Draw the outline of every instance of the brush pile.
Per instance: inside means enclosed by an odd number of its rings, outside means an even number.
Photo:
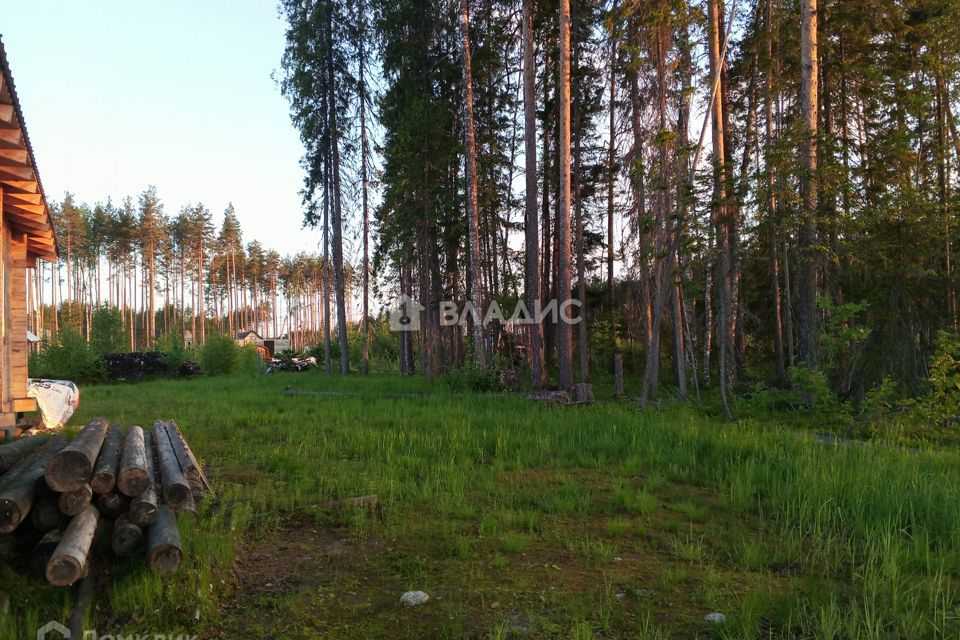
[[[115,381],[137,381],[150,378],[163,377],[170,374],[165,354],[161,352],[154,351],[152,352],[134,352],[105,354],[102,358],[105,374],[108,380]]]
[[[124,432],[120,426],[98,417],[87,424],[72,441],[63,435],[26,437],[0,447],[0,534],[9,534],[28,521],[40,540],[34,545],[32,563],[41,565],[46,578],[52,585],[69,586],[86,574],[92,543],[101,519],[112,522],[111,544],[114,554],[123,556],[145,551],[150,569],[166,574],[177,570],[183,558],[176,516],[180,513],[196,514],[196,503],[212,489],[193,452],[174,421],[155,421],[150,431],[133,425]]]

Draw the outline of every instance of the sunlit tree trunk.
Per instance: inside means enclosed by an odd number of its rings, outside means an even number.
[[[482,292],[481,269],[479,243],[478,180],[477,176],[476,149],[473,108],[473,89],[468,0],[461,0],[461,25],[463,44],[463,77],[465,97],[466,141],[466,155],[468,190],[467,198],[469,244],[470,248],[471,300],[477,313],[473,326],[474,351],[476,363],[481,369],[485,369],[486,363],[482,318],[484,311]]]
[[[525,159],[526,172],[525,215],[526,303],[535,320],[540,299],[540,289],[538,245],[539,241],[538,231],[537,174],[536,85],[536,76],[533,25],[533,0],[523,0],[523,80]],[[529,326],[529,357],[533,387],[540,388],[544,383],[544,365],[542,332],[540,322],[534,321]]]
[[[817,178],[818,92],[817,17],[817,0],[800,0],[801,27],[800,32],[801,61],[800,76],[801,83],[800,102],[804,141],[801,147],[801,181],[802,217],[798,242],[799,275],[797,301],[798,354],[805,366],[812,370],[818,368],[819,362],[817,295],[817,281],[819,276],[818,259],[816,254],[817,234],[816,222],[818,193]]]

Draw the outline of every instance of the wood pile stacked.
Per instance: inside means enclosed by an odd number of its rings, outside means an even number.
[[[149,431],[134,425],[126,430],[99,417],[89,422],[71,441],[63,435],[26,437],[0,447],[0,535],[12,532],[28,519],[40,538],[33,552],[33,564],[43,566],[47,581],[58,586],[71,585],[87,573],[93,540],[102,520],[111,522],[111,546],[115,554],[124,556],[145,551],[149,567],[164,574],[178,570],[183,556],[176,516],[182,511],[196,515],[196,505],[212,488],[185,438],[173,421],[156,420]]]

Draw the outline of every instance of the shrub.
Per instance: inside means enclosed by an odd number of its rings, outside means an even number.
[[[183,363],[196,363],[199,355],[195,349],[187,349],[184,344],[181,331],[167,331],[157,338],[155,345],[155,349],[164,353],[166,365],[171,374],[176,375],[182,373]]]
[[[930,393],[918,403],[919,414],[926,420],[928,426],[936,428],[955,427],[960,421],[960,334],[941,332],[938,339],[938,345],[931,362],[929,379]]]
[[[494,392],[504,390],[503,380],[501,369],[495,363],[483,371],[474,364],[472,357],[468,357],[467,361],[462,368],[447,370],[441,377],[442,383],[450,390],[456,392]]]
[[[45,342],[39,353],[30,358],[29,369],[31,376],[38,377],[70,380],[76,382],[91,382],[102,378],[103,372],[99,357],[78,330],[71,325],[64,325],[59,333],[51,340]]]
[[[234,370],[239,360],[240,348],[233,339],[228,336],[217,334],[212,334],[207,339],[201,350],[201,365],[205,373],[211,375],[228,374]]]
[[[239,349],[236,365],[236,369],[243,373],[250,374],[254,374],[260,371],[261,367],[261,357],[259,352],[255,346],[248,344]]]
[[[94,352],[99,355],[129,351],[129,335],[125,329],[123,319],[119,308],[105,304],[93,312],[90,330],[90,345]]]

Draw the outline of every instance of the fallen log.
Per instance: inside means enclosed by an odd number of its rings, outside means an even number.
[[[123,450],[120,462],[117,483],[120,492],[132,498],[141,495],[148,487],[147,463],[144,441],[144,430],[139,426],[132,426],[128,431],[123,443]]]
[[[179,428],[173,420],[168,420],[164,426],[169,435],[182,470],[190,485],[195,500],[199,501],[205,492],[213,493],[211,485],[196,457]]]
[[[94,464],[102,445],[108,425],[107,421],[102,418],[95,418],[84,427],[77,436],[49,461],[44,474],[48,484],[52,489],[62,492],[75,490],[88,483],[91,478]]]
[[[120,460],[122,440],[122,430],[120,425],[112,424],[109,428],[105,437],[98,457],[95,464],[90,484],[93,491],[98,494],[107,494],[115,487]]]
[[[93,492],[89,484],[85,484],[79,489],[72,491],[61,493],[58,500],[59,509],[67,516],[75,516],[82,512],[91,502],[93,496]]]
[[[163,422],[158,420],[154,423],[153,434],[153,439],[158,469],[161,482],[161,493],[164,502],[174,508],[182,506],[192,494],[177,457],[169,434],[165,427]]]
[[[23,461],[15,476],[5,483],[0,491],[0,533],[7,533],[14,530],[28,514],[34,501],[36,483],[38,478],[42,476],[50,461],[63,449],[67,442],[65,436],[59,434],[49,439],[45,444]]]
[[[194,523],[198,519],[196,503],[192,494],[191,494],[183,504],[175,510],[178,517],[182,514],[187,514]]]
[[[182,561],[182,552],[176,517],[173,510],[167,504],[162,504],[158,507],[156,519],[148,530],[148,563],[151,569],[160,573],[172,573],[178,569]]]
[[[77,594],[73,610],[71,612],[68,622],[68,627],[71,638],[82,638],[86,633],[84,621],[95,592],[95,584],[97,580],[97,572],[87,570],[77,589]]]
[[[130,501],[129,512],[130,521],[140,527],[146,527],[152,524],[156,516],[158,502],[157,497],[157,483],[155,470],[152,433],[146,432],[144,440],[148,485],[145,491]]]
[[[116,491],[115,491],[98,496],[97,503],[98,509],[104,517],[111,518],[115,518],[127,511],[130,505],[130,499],[126,496]]]
[[[38,500],[31,510],[31,520],[35,528],[40,531],[45,532],[60,528],[65,521],[66,517],[59,507],[58,498],[54,497],[46,497]]]
[[[42,435],[37,435],[28,437],[22,437],[9,444],[0,445],[0,474],[6,473],[20,461],[45,443],[48,438]]]
[[[61,540],[48,563],[46,569],[47,581],[56,586],[69,586],[85,575],[87,569],[89,552],[99,518],[99,513],[95,507],[88,505],[86,509],[72,519],[64,532]]]
[[[111,539],[111,544],[114,554],[121,556],[128,555],[142,545],[144,540],[144,536],[142,528],[130,522],[129,518],[127,514],[120,514],[114,522]]]

